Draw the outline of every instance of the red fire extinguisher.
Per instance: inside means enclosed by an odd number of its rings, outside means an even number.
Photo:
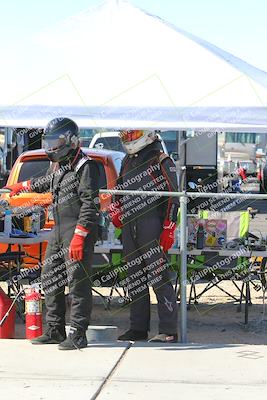
[[[26,339],[32,339],[38,337],[42,335],[42,305],[41,294],[35,288],[31,288],[29,292],[25,295],[25,308],[26,330]]]

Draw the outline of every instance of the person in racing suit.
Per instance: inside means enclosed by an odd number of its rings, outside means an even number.
[[[133,195],[116,196],[115,201],[110,208],[110,215],[114,226],[122,228],[122,240],[127,270],[126,287],[131,298],[130,307],[130,329],[117,339],[122,340],[147,340],[150,327],[150,306],[149,287],[152,286],[157,298],[159,321],[159,334],[150,341],[169,342],[177,342],[177,309],[176,296],[169,275],[167,258],[165,254],[174,242],[174,233],[176,228],[179,199],[175,197],[160,197],[156,195],[156,191],[178,191],[176,168],[170,157],[162,151],[162,146],[155,132],[136,131],[122,131],[120,135],[127,154],[123,160],[120,175],[118,179],[116,189],[130,190],[155,191],[155,196]]]
[[[92,305],[91,282],[90,278],[93,249],[97,232],[98,188],[99,171],[97,163],[83,154],[79,145],[79,129],[75,122],[67,118],[56,118],[49,123],[45,130],[43,138],[46,152],[49,158],[53,162],[52,167],[44,177],[32,179],[9,187],[11,190],[10,197],[23,191],[44,192],[51,192],[53,200],[52,206],[55,225],[49,238],[41,276],[42,286],[45,296],[47,331],[41,336],[32,340],[32,344],[48,344],[55,343],[59,344],[58,348],[64,350],[87,347],[86,332],[90,319]],[[70,331],[67,339],[65,331],[65,299],[64,290],[67,285],[69,286],[70,308]]]

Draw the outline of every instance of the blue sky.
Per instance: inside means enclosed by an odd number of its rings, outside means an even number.
[[[130,0],[130,2],[151,13],[156,14],[179,27],[201,37],[223,49],[232,53],[259,68],[267,71],[267,53],[266,49],[267,29],[267,0],[144,0]],[[0,30],[0,45],[3,53],[7,55],[14,53],[18,47],[23,50],[23,44],[30,37],[61,20],[85,10],[101,2],[97,0],[48,0],[44,1],[30,0],[0,0],[0,13],[1,17]],[[1,63],[6,61],[5,56]]]

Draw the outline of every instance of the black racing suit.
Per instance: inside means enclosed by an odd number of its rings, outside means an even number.
[[[125,281],[131,299],[130,308],[130,317],[131,329],[141,331],[148,331],[150,327],[150,307],[149,286],[152,286],[158,300],[159,327],[159,333],[175,334],[177,330],[177,306],[175,293],[169,277],[168,265],[166,256],[159,245],[160,236],[162,232],[164,219],[177,223],[177,216],[179,201],[177,197],[153,197],[133,195],[126,196],[117,196],[116,201],[120,203],[123,219],[122,238],[128,276]],[[165,191],[178,191],[176,168],[170,157],[162,152],[160,142],[156,141],[146,147],[136,154],[132,155],[127,155],[123,161],[120,176],[117,182],[117,189],[132,190]]]
[[[53,199],[52,207],[55,224],[49,239],[41,275],[42,287],[45,293],[46,319],[48,325],[64,328],[65,324],[65,298],[64,294],[65,286],[69,285],[69,290],[71,303],[70,308],[70,322],[73,327],[86,330],[89,323],[92,305],[91,280],[91,266],[94,243],[96,239],[97,227],[98,191],[99,170],[96,162],[90,159],[80,152],[76,158],[70,157],[67,163],[59,163],[53,171],[49,170],[45,177],[32,179],[30,184],[32,190],[39,193],[51,191]],[[85,239],[83,258],[81,262],[69,260],[69,247],[77,223],[90,231]]]

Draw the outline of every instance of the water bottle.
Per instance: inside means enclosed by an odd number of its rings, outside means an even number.
[[[174,248],[180,248],[180,227],[177,227],[175,231],[175,237]]]
[[[199,249],[203,249],[204,247],[204,228],[202,224],[199,224],[197,232],[196,243],[196,248]]]
[[[12,212],[11,210],[7,210],[5,211],[4,228],[4,232],[5,236],[10,236],[12,227]]]
[[[99,227],[101,240],[102,242],[107,240],[108,238],[108,213],[106,212],[100,212],[99,219]]]
[[[31,226],[32,233],[36,234],[37,235],[40,231],[40,213],[33,213],[32,216],[32,228]]]
[[[115,235],[115,228],[113,224],[114,223],[110,223],[109,225],[108,236],[108,243],[112,245],[113,243],[114,245]]]

